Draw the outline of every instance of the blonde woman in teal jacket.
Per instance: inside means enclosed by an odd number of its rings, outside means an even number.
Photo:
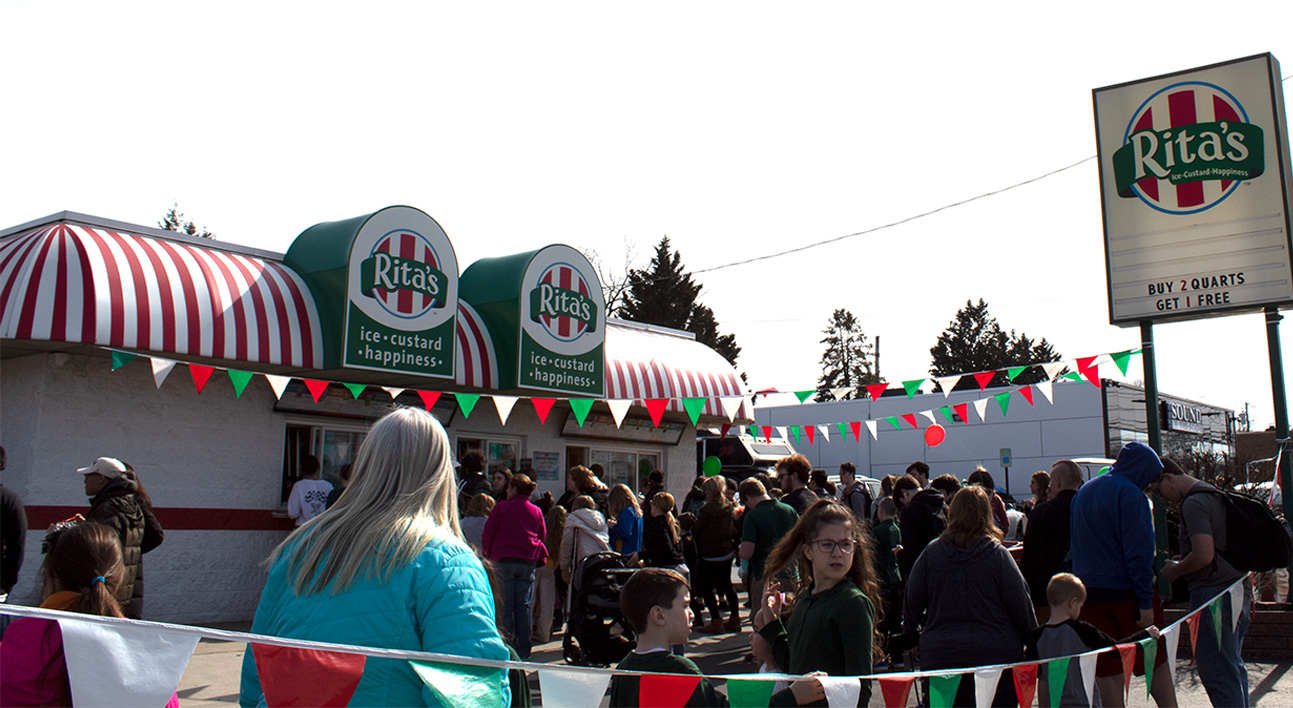
[[[331,509],[295,530],[269,557],[270,573],[253,622],[252,633],[304,640],[502,660],[510,655],[496,628],[492,592],[484,569],[474,552],[463,542],[458,522],[455,482],[446,434],[440,424],[424,411],[405,407],[386,416],[375,425],[359,449],[348,491]],[[368,657],[350,706],[439,706],[439,700],[418,678],[407,661]],[[266,706],[253,653],[248,650],[243,663],[240,706]],[[501,706],[508,702],[507,676],[500,670],[497,689]]]

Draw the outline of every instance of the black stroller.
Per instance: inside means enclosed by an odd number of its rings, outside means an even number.
[[[568,664],[583,666],[607,666],[618,662],[636,646],[636,634],[621,612],[619,601],[621,587],[631,573],[626,571],[632,570],[628,557],[609,551],[591,554],[579,563],[571,587],[566,629],[563,640],[563,657]]]

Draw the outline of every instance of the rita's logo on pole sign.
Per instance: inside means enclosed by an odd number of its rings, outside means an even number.
[[[448,378],[453,376],[458,277],[456,256],[446,234],[429,215],[408,207],[390,207],[374,214],[360,229],[351,247],[344,366]]]
[[[518,383],[521,387],[588,396],[604,396],[605,376],[604,364],[605,306],[600,284],[591,265],[582,254],[566,246],[547,246],[537,252],[527,266],[521,284],[521,343],[518,361]]]
[[[1263,131],[1259,126],[1251,124],[1243,105],[1229,92],[1217,85],[1198,81],[1187,81],[1164,87],[1147,98],[1127,123],[1122,145],[1113,155],[1114,176],[1119,197],[1136,197],[1153,209],[1170,214],[1193,214],[1212,208],[1232,194],[1242,181],[1260,176],[1264,171]]]

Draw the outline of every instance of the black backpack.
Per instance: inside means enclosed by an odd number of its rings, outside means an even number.
[[[1238,570],[1245,571],[1263,572],[1288,566],[1293,547],[1288,530],[1265,503],[1237,493],[1210,488],[1197,487],[1186,494],[1186,498],[1193,494],[1203,492],[1216,494],[1222,497],[1226,513],[1227,549],[1216,549],[1228,563]]]

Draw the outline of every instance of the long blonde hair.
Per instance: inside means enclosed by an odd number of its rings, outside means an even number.
[[[1002,535],[995,522],[988,493],[982,486],[971,485],[962,488],[953,496],[948,513],[948,524],[941,538],[961,547],[965,547],[982,538],[990,538],[998,542],[1002,541]]]
[[[621,484],[616,484],[611,490],[608,497],[608,509],[612,518],[617,518],[622,511],[627,508],[632,507],[639,517],[643,514],[635,494],[627,485]]]
[[[707,501],[711,502],[719,506],[720,509],[725,510],[732,506],[730,500],[726,497],[727,487],[727,482],[724,477],[717,475],[707,479],[703,484],[702,488]]]
[[[300,526],[272,552],[267,562],[271,565],[288,555],[288,574],[297,595],[318,593],[334,581],[332,595],[349,589],[362,572],[367,579],[380,575],[385,582],[433,542],[462,538],[456,501],[455,479],[451,463],[449,442],[441,424],[427,412],[413,408],[402,408],[383,417],[375,424],[358,450],[348,490],[331,509]]]

